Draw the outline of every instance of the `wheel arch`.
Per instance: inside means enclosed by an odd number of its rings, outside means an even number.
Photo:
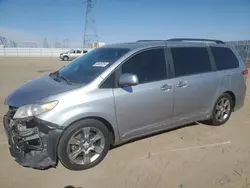
[[[70,123],[68,126],[64,127],[62,132],[60,136],[57,141],[56,145],[55,143],[54,155],[56,158],[57,164],[59,160],[58,157],[58,146],[61,138],[63,134],[70,126],[71,125],[76,122],[79,121],[87,119],[95,119],[100,121],[107,127],[110,132],[112,137],[111,140],[111,145],[114,145],[115,143],[116,135],[114,129],[111,124],[110,122],[105,119],[101,117],[95,116],[90,116],[86,117],[80,118]]]
[[[67,55],[63,55],[63,60],[66,56],[69,60],[69,56]]]
[[[98,120],[104,124],[108,129],[111,134],[112,138],[111,139],[111,144],[113,145],[115,142],[116,137],[114,129],[112,125],[109,121],[102,117],[96,116],[86,116],[88,117],[84,117],[74,120],[76,121],[73,121],[67,126],[63,128],[63,132],[68,128],[74,123],[81,120],[90,119],[94,119]]]
[[[233,101],[233,109],[235,106],[236,102],[236,98],[235,94],[231,91],[226,91],[225,90],[224,95],[225,93],[230,95]]]

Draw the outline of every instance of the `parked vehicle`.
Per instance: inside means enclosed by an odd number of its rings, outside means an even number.
[[[64,60],[65,61],[72,60],[77,58],[88,52],[87,50],[75,50],[73,49],[67,52],[63,53],[60,54],[60,59]]]
[[[102,161],[106,155],[111,145],[118,145],[132,139],[146,135],[180,126],[197,121],[202,121],[214,125],[221,125],[227,122],[233,112],[239,110],[244,104],[248,71],[243,61],[235,50],[221,41],[201,39],[172,39],[165,41],[139,41],[132,43],[109,45],[94,49],[55,72],[41,76],[24,84],[12,92],[7,98],[5,102],[10,108],[4,118],[4,126],[9,139],[10,153],[20,165],[41,169],[56,165],[58,158],[66,168],[73,170],[83,170],[93,167]]]

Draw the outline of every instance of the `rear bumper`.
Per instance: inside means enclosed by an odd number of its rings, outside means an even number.
[[[10,118],[7,113],[4,117],[3,122],[6,134],[8,138],[9,149],[11,156],[15,158],[16,162],[25,167],[28,167],[36,169],[46,169],[50,167],[56,166],[57,162],[57,155],[56,151],[58,141],[62,133],[62,130],[55,128],[49,128],[50,123],[35,118],[31,119],[21,120],[14,120]]]

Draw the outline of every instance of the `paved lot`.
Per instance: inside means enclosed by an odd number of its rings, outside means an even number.
[[[189,126],[173,131],[163,133],[123,145],[110,151],[105,160],[99,165],[87,171],[75,172],[67,170],[61,164],[57,168],[44,171],[35,170],[19,166],[9,155],[6,139],[2,126],[0,126],[0,188],[64,188],[68,186],[86,188],[109,188],[116,187],[123,188],[127,187],[165,188],[215,188],[220,187],[231,188],[250,188],[250,95],[248,90],[244,108],[237,112],[232,114],[230,121],[223,126],[215,127],[200,124]],[[65,64],[65,62],[60,61],[56,58],[8,58],[0,57],[0,117],[2,117],[8,108],[4,104],[4,98],[16,87],[23,82],[37,76],[42,74],[47,71],[52,71]],[[250,88],[250,79],[248,83]]]

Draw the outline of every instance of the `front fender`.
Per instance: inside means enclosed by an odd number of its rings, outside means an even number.
[[[39,116],[40,119],[50,122],[59,126],[60,129],[65,129],[71,125],[72,123],[81,119],[88,118],[92,118],[94,117],[103,119],[108,122],[111,125],[115,135],[115,144],[119,139],[119,135],[115,112],[114,103],[110,101],[108,99],[103,101],[99,101],[99,105],[88,104],[87,103],[74,106],[66,108],[62,108],[57,110],[52,110],[51,113],[49,112],[43,115]],[[98,104],[98,102],[94,103]]]

